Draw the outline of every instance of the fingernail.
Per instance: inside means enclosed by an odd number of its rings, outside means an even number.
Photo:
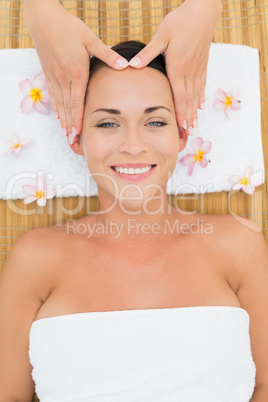
[[[183,127],[186,131],[187,129],[187,124],[185,119],[183,122]]]
[[[59,116],[57,112],[55,110],[53,113],[55,120],[58,120],[59,118]]]
[[[197,129],[198,127],[198,123],[197,119],[194,119],[194,123],[193,121],[194,125],[194,128]]]
[[[73,143],[74,138],[73,138],[72,134],[69,134],[69,144],[72,145]]]
[[[127,62],[127,60],[120,58],[116,61],[117,66],[122,67],[126,67],[130,64]]]
[[[201,109],[204,110],[205,110],[205,103],[202,103],[201,105]]]
[[[72,134],[73,138],[76,136],[77,132],[76,128],[74,127],[72,127]]]
[[[129,66],[133,67],[137,66],[141,64],[141,59],[137,57],[133,58],[129,63]]]
[[[62,127],[62,133],[63,137],[66,137],[67,136],[67,132],[66,128]]]
[[[193,128],[191,126],[189,128],[188,127],[189,135],[193,135]]]

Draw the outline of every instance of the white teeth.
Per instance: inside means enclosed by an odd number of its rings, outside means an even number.
[[[152,168],[152,164],[151,166],[148,166],[141,169],[139,168],[136,169],[130,168],[114,167],[115,170],[120,173],[129,174],[139,174],[144,173],[148,171]]]

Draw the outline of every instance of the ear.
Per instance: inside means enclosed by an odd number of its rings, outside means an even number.
[[[70,148],[76,153],[80,155],[85,156],[85,155],[82,144],[81,134],[75,137],[75,142],[73,144],[69,144]],[[68,136],[67,139],[68,141]],[[69,143],[69,141],[67,142]]]
[[[188,135],[185,129],[180,127],[178,127],[179,133],[179,147],[178,152],[181,152],[185,147],[187,143],[188,139]]]

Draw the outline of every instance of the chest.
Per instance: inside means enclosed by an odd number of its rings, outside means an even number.
[[[56,287],[39,310],[37,319],[53,316],[80,312],[174,307],[208,305],[240,305],[234,291],[228,281],[222,260],[212,247],[208,250],[203,243],[189,241],[176,246],[160,246],[150,250],[145,248],[130,252],[130,249],[126,247],[119,252],[115,249],[93,247],[89,252],[84,247],[76,248],[79,252],[72,256],[66,251],[65,256],[61,262],[62,266],[61,273],[58,278]]]

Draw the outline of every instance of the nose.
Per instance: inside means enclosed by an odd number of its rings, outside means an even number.
[[[145,152],[149,150],[148,144],[145,143],[144,133],[143,133],[136,127],[129,128],[131,127],[127,128],[126,128],[122,134],[122,140],[118,148],[119,153],[120,152],[126,152],[132,155],[137,155],[143,152]]]

